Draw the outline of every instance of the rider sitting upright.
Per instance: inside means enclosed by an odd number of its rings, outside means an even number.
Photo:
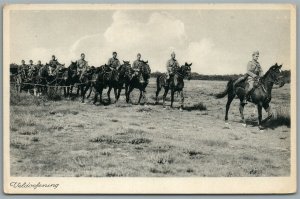
[[[166,72],[167,78],[168,83],[170,80],[170,76],[174,74],[175,70],[179,68],[180,67],[178,62],[175,58],[176,54],[175,56],[175,52],[172,52],[171,57],[171,59],[167,61],[166,68],[167,66],[167,74]]]
[[[139,52],[137,55],[137,60],[134,61],[132,65],[132,68],[134,72],[134,77],[138,77],[140,74],[142,68],[141,68],[142,66],[141,55]]]
[[[257,79],[263,75],[263,72],[259,62],[258,61],[259,55],[259,51],[256,51],[252,53],[252,61],[249,61],[247,65],[247,73],[243,76],[238,79],[234,84],[235,85],[244,80],[247,79],[247,82],[245,90],[245,95],[242,103],[247,105],[247,101],[251,94],[253,89],[254,83]]]

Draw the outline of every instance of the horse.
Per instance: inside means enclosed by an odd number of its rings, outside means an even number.
[[[113,87],[114,90],[115,98],[115,102],[117,102],[119,98],[124,85],[129,79],[129,70],[128,70],[131,66],[129,61],[124,61],[123,59],[123,64],[117,69],[118,70],[112,71],[111,78],[108,85],[109,87],[108,91],[107,93],[109,102],[111,101],[110,94],[110,93]],[[125,94],[127,91],[126,86],[125,88]]]
[[[96,69],[94,74],[93,74],[91,82],[93,83],[91,85],[93,89],[95,94],[94,96],[94,100],[93,104],[97,105],[96,104],[98,99],[98,95],[100,95],[100,103],[103,103],[102,99],[102,95],[103,89],[105,89],[109,84],[110,79],[111,81],[112,72],[107,64],[101,66]],[[88,96],[89,97],[90,93]]]
[[[90,88],[92,88],[94,80],[93,78],[94,76],[95,71],[96,73],[96,69],[93,65],[92,67],[83,73],[79,79],[80,81],[80,85],[79,85],[81,92],[82,103],[86,102],[85,101],[85,96],[87,92]]]
[[[134,71],[130,66],[128,69],[130,72],[130,78],[125,78],[125,89],[128,91],[124,94],[126,94],[126,102],[129,103],[130,99],[130,94],[133,90],[135,88],[139,89],[140,93],[138,103],[139,105],[142,97],[143,97],[146,104],[147,99],[145,95],[146,90],[145,90],[149,82],[150,75],[151,73],[151,69],[149,65],[148,66],[148,61],[145,61],[141,60],[141,67],[140,65],[141,70],[140,70],[138,75],[137,76],[133,76]]]
[[[253,104],[257,105],[258,115],[258,125],[259,129],[263,129],[262,124],[271,118],[273,115],[269,104],[271,100],[271,96],[272,90],[274,84],[279,85],[281,88],[285,83],[281,74],[281,69],[282,65],[278,65],[277,62],[275,65],[271,66],[267,72],[261,77],[250,94],[250,98],[248,101],[252,102]],[[247,82],[243,81],[234,86],[235,78],[228,81],[226,89],[222,92],[215,95],[216,98],[222,98],[228,95],[226,107],[225,120],[226,124],[228,124],[228,113],[231,103],[236,95],[240,100],[240,104],[239,109],[241,118],[244,126],[246,126],[246,121],[243,112],[245,104],[242,103],[243,99],[245,95],[245,88]],[[268,115],[263,121],[262,119],[262,108],[264,108]]]
[[[77,73],[77,66],[76,62],[71,61],[71,63],[67,68],[67,78],[65,84],[66,88],[66,96],[69,97],[72,95],[73,89],[74,86],[77,85],[77,97],[79,95],[79,91],[80,87],[79,88],[78,84],[80,84],[79,75]]]
[[[192,62],[191,64],[185,63],[185,65],[183,65],[175,70],[173,75],[170,76],[169,80],[168,82],[166,74],[162,74],[157,77],[156,83],[157,87],[156,96],[156,103],[157,105],[159,101],[158,96],[160,92],[162,87],[164,88],[163,101],[163,106],[165,109],[165,101],[169,90],[171,90],[171,107],[173,107],[174,97],[175,92],[179,93],[181,97],[181,101],[180,110],[184,109],[183,108],[184,98],[183,91],[184,85],[184,81],[182,80],[187,77],[190,81],[191,77],[191,68]]]

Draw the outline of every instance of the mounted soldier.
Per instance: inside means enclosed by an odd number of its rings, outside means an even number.
[[[35,65],[34,65],[32,60],[29,61],[30,64],[28,66],[28,77],[31,78],[35,75],[37,74],[37,69]]]
[[[81,59],[77,60],[76,64],[77,68],[77,74],[79,77],[79,79],[81,79],[83,75],[87,72],[89,68],[88,63],[85,59],[85,54],[83,53],[81,53]]]
[[[141,55],[139,52],[137,55],[137,60],[134,61],[132,65],[132,68],[134,72],[133,77],[135,77],[142,78],[141,71],[142,71],[143,61],[141,59]]]
[[[36,68],[39,72],[40,68],[44,67],[43,66],[41,63],[40,59],[37,63]]]
[[[113,70],[118,70],[120,66],[120,62],[117,58],[117,52],[114,52],[112,53],[113,57],[108,60],[108,66]]]
[[[243,104],[247,104],[247,101],[249,98],[254,89],[254,84],[258,82],[260,77],[264,76],[263,75],[263,72],[262,67],[261,67],[259,62],[258,61],[259,55],[259,51],[256,51],[252,53],[252,61],[249,61],[247,65],[247,73],[243,76],[238,79],[234,82],[234,86],[241,82],[241,81],[246,80],[245,94],[244,98],[242,102]]]
[[[175,71],[179,68],[180,68],[178,61],[175,59],[176,55],[175,52],[172,52],[171,57],[171,59],[167,61],[166,67],[167,69],[166,76],[167,76],[166,78],[169,83],[172,75],[173,76]]]
[[[61,65],[56,58],[55,55],[52,55],[52,58],[49,62],[49,74],[50,76],[54,76],[55,75],[54,72],[58,65],[59,67]]]
[[[18,66],[18,74],[21,75],[22,78],[27,78],[28,72],[28,65],[26,65],[24,60],[22,60],[21,63],[22,64]]]

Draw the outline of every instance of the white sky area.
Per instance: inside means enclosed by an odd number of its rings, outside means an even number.
[[[143,10],[129,10],[125,11],[111,10],[86,11],[10,11],[10,54],[11,62],[19,64],[23,58],[27,64],[30,58],[36,63],[39,59],[43,63],[48,62],[54,53],[60,63],[64,63],[68,66],[70,62],[79,59],[82,52],[86,54],[86,59],[90,65],[99,66],[107,62],[113,51],[117,51],[119,60],[130,60],[131,64],[136,58],[136,53],[141,53],[144,60],[148,60],[152,71],[166,71],[166,63],[173,50],[176,54],[176,58],[181,66],[186,62],[193,63],[191,72],[197,72],[201,74],[238,74],[246,72],[246,65],[252,58],[251,53],[256,50],[260,51],[259,61],[265,71],[276,62],[283,65],[283,69],[290,69],[290,11],[250,10],[154,10],[149,11]]]

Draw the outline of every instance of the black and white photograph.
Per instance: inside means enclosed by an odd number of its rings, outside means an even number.
[[[4,6],[4,20],[3,24],[4,38],[3,88],[4,114],[4,192],[11,193],[199,193],[292,193],[296,191],[296,27],[296,7],[290,4],[110,4],[64,4],[60,5],[12,4]]]

